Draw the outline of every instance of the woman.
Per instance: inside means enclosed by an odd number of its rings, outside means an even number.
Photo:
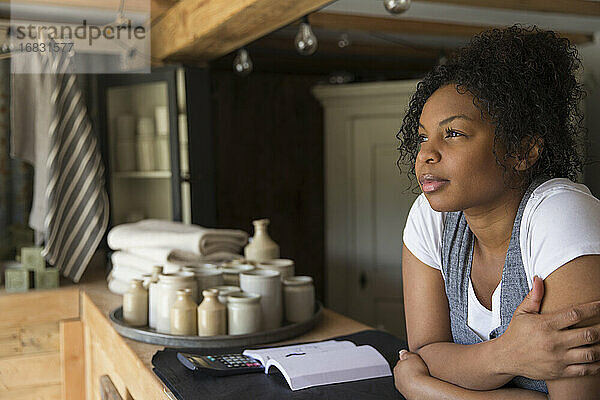
[[[583,165],[577,146],[583,130],[578,105],[584,94],[574,75],[580,65],[575,48],[552,32],[516,27],[484,32],[454,54],[446,64],[437,67],[418,84],[399,133],[401,160],[413,166],[409,175],[415,175],[423,192],[412,206],[404,232],[402,267],[409,351],[403,351],[394,370],[396,387],[409,399],[547,399],[600,399],[600,319],[600,201],[583,185],[574,182]]]

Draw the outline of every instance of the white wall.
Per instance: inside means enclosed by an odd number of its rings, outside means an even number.
[[[590,189],[595,196],[600,198],[600,32],[596,32],[594,36],[594,42],[579,46],[580,55],[584,65],[584,74],[583,81],[586,87],[587,95],[585,102],[585,110],[586,126],[588,130],[588,136],[591,143],[588,149],[588,162],[596,161],[596,163],[589,164],[584,171],[584,179],[585,183]]]

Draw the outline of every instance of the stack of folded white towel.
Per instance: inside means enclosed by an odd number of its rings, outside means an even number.
[[[242,258],[239,254],[248,241],[248,234],[242,230],[219,229],[210,229],[194,225],[189,225],[178,222],[150,219],[139,222],[119,225],[110,230],[107,238],[109,247],[114,250],[111,256],[113,268],[107,279],[109,288],[113,293],[122,294],[126,292],[131,279],[142,279],[142,275],[151,274],[153,265],[162,265],[164,273],[171,273],[180,270],[182,266],[195,265],[213,261],[224,261]]]

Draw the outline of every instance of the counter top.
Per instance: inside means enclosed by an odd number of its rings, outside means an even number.
[[[114,375],[121,375],[121,383],[114,382],[120,392],[124,391],[132,394],[134,398],[158,398],[158,393],[168,393],[160,380],[152,371],[152,356],[158,351],[165,347],[136,341],[120,336],[113,328],[108,317],[110,311],[122,304],[122,296],[109,292],[103,272],[96,270],[86,272],[81,282],[75,286],[79,288],[81,296],[81,318],[85,327],[85,333],[86,349],[93,352],[99,349],[109,354],[110,362],[106,363],[106,372],[114,371]],[[301,342],[317,341],[370,329],[370,327],[325,308],[320,319],[312,330],[300,336],[285,341],[268,344],[277,345]],[[85,373],[88,377],[87,386],[88,398],[93,398],[98,391],[95,373]],[[94,357],[86,354],[86,369],[93,370],[97,361]]]
[[[289,343],[315,341],[322,340],[337,336],[345,335],[371,328],[368,326],[339,314],[324,307],[321,319],[318,322],[314,329],[302,335],[289,340],[275,343],[272,345],[277,345]],[[106,281],[100,274],[96,273],[87,277],[79,285],[80,288],[91,301],[102,313],[108,319],[109,312],[122,304],[122,296],[109,292]],[[154,353],[159,350],[163,349],[164,346],[154,345],[136,341],[123,337],[120,338],[137,354],[140,360],[147,368],[152,369],[151,359]]]

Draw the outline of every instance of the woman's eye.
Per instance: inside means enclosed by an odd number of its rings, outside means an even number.
[[[446,128],[446,137],[455,137],[464,136],[463,134],[459,132],[448,128],[447,130]]]
[[[427,141],[427,137],[423,135],[419,135],[418,138],[418,143],[422,143],[426,141]]]

